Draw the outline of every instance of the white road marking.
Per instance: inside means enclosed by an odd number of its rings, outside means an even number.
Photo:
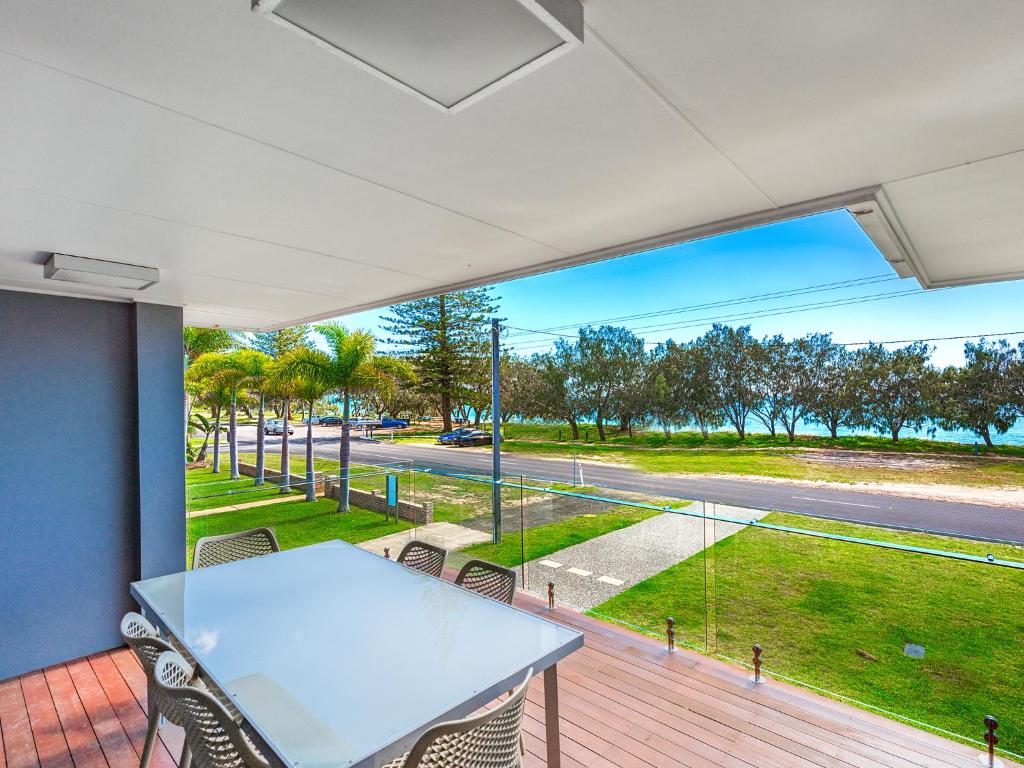
[[[607,576],[602,576],[597,578],[597,581],[606,584],[614,586],[621,586],[626,582]]]
[[[575,568],[568,568],[567,571],[568,572],[578,576],[585,577],[591,576],[593,572]]]
[[[542,560],[538,564],[554,569],[561,568],[562,564],[558,562],[550,560]]]
[[[794,499],[807,500],[824,503],[870,508],[880,509],[881,507],[877,505],[866,504],[824,499],[811,497],[793,496]]]

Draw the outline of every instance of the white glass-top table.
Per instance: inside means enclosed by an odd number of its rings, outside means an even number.
[[[464,717],[518,684],[528,668],[544,672],[548,764],[559,766],[556,662],[584,645],[579,632],[459,588],[343,542],[333,541],[224,565],[135,582],[130,591],[150,619],[191,651],[207,675],[232,697],[259,747],[273,764],[298,768],[376,767],[403,754],[426,728],[440,721]]]

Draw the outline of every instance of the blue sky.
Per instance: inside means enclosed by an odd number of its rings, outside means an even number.
[[[1024,330],[1017,308],[1024,304],[1024,280],[923,292],[913,279],[900,280],[847,212],[841,210],[499,284],[494,289],[507,325],[532,330],[571,325],[555,332],[573,334],[578,324],[649,312],[679,310],[662,316],[615,321],[611,324],[628,326],[651,343],[673,338],[681,342],[702,334],[715,318],[734,325],[749,324],[757,337],[779,333],[789,337],[815,332],[831,332],[838,342],[884,341]],[[525,354],[549,348],[555,337],[509,329],[506,343]],[[933,361],[940,365],[963,362],[963,341],[937,341]],[[740,303],[701,308],[694,306],[864,279],[861,283],[772,298],[759,298]],[[380,333],[381,309],[338,318],[347,325]],[[910,291],[888,299],[794,311],[799,305],[846,300]],[[727,318],[743,313],[779,313],[756,318]],[[1009,338],[1015,344],[1022,335]]]

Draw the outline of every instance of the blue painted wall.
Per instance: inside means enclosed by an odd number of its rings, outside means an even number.
[[[181,320],[180,309],[0,291],[0,419],[6,437],[0,441],[0,679],[120,644],[117,628],[121,615],[132,607],[127,585],[142,574],[153,575],[184,569],[184,511]]]

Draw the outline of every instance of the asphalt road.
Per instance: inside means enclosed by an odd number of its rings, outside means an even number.
[[[583,462],[582,471],[584,484],[638,492],[672,498],[694,499],[735,506],[788,511],[830,518],[946,533],[954,535],[1024,543],[1024,510],[799,485],[691,475],[652,474],[620,466]],[[486,450],[354,440],[352,444],[353,461],[371,464],[414,460],[417,467],[447,470],[458,468],[490,474],[491,456]],[[551,482],[573,482],[573,460],[539,458],[513,454],[502,454],[503,475],[518,475]],[[317,457],[337,458],[340,428],[315,428],[314,452]],[[255,428],[241,427],[239,435],[240,451],[253,452],[255,444]],[[301,426],[289,442],[293,455],[303,456],[305,427]],[[280,437],[270,437],[267,446],[268,452],[279,452]]]

